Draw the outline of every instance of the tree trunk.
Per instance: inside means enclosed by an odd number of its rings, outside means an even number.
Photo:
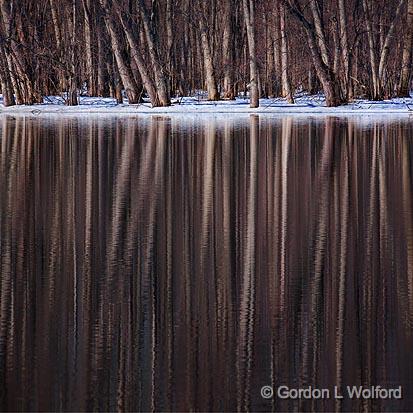
[[[266,52],[267,70],[266,76],[267,90],[267,94],[269,98],[274,98],[274,62],[273,31],[273,26],[270,22],[271,26],[267,30],[267,48]]]
[[[220,99],[220,95],[217,86],[215,71],[213,63],[213,59],[211,47],[210,42],[208,35],[207,25],[205,21],[206,16],[202,7],[199,11],[199,24],[201,40],[201,45],[203,57],[203,61],[205,73],[205,81],[207,89],[208,95],[208,100],[212,101],[216,101]]]
[[[256,52],[255,38],[254,21],[254,0],[243,0],[244,17],[247,33],[248,46],[249,54],[250,78],[250,108],[258,108],[259,104],[258,75]]]
[[[293,104],[294,100],[290,82],[289,71],[288,52],[288,48],[286,32],[286,22],[285,9],[284,5],[280,2],[279,7],[280,24],[281,42],[281,55],[282,77],[282,91],[283,97],[287,99],[288,103]]]
[[[55,34],[57,49],[61,51],[62,39],[62,35],[60,29],[61,25],[59,21],[58,14],[56,6],[56,0],[50,0],[50,4],[51,10],[52,19],[53,27]]]
[[[35,92],[32,79],[29,77],[27,68],[25,66],[25,56],[21,49],[16,42],[16,38],[12,31],[12,24],[13,20],[12,13],[12,8],[17,6],[10,1],[1,1],[1,15],[0,17],[4,25],[2,29],[6,36],[9,40],[8,45],[8,49],[5,53],[6,57],[9,74],[8,76],[16,96],[16,100],[18,104],[26,104],[30,105],[42,100],[38,93]],[[17,20],[15,23],[17,31],[19,29],[19,23]]]
[[[97,37],[98,56],[97,67],[97,96],[103,97],[107,95],[107,88],[105,79],[106,75],[106,62],[107,58],[104,44],[104,40],[102,37],[106,35],[105,29],[103,29],[97,26],[97,32],[98,30]]]
[[[339,71],[341,67],[340,63],[341,57],[340,43],[339,36],[339,31],[336,24],[334,24],[333,35],[334,52],[333,61],[333,71],[338,78],[339,74]]]
[[[69,45],[69,75],[68,86],[66,104],[69,106],[77,106],[79,102],[78,101],[78,95],[77,88],[78,88],[76,76],[76,31],[77,11],[77,7],[76,0],[72,0],[72,15],[70,21],[69,34],[70,32]]]
[[[223,59],[224,81],[224,99],[234,100],[235,98],[234,88],[233,81],[233,70],[234,72],[233,63],[233,36],[232,17],[232,13],[233,9],[232,0],[228,0],[225,4],[224,17],[224,28],[222,41]]]
[[[143,86],[148,94],[150,100],[153,107],[163,106],[159,100],[159,97],[157,92],[156,87],[150,75],[149,71],[145,62],[142,57],[142,54],[139,45],[137,34],[139,31],[136,25],[132,25],[132,21],[128,18],[120,7],[117,7],[117,13],[118,15],[126,35],[129,45],[131,49],[131,54],[139,71],[143,84]]]
[[[313,62],[317,75],[322,85],[325,96],[327,106],[330,107],[338,106],[344,102],[341,93],[340,86],[331,67],[325,64],[325,60],[331,61],[324,56],[325,52],[324,48],[320,46],[317,34],[318,30],[315,25],[308,21],[298,7],[291,4],[286,0],[284,0],[284,4],[289,10],[302,24],[307,35],[307,39]]]
[[[375,100],[380,100],[382,95],[380,88],[378,74],[378,69],[376,53],[373,30],[371,20],[370,14],[370,10],[368,0],[363,0],[363,6],[365,17],[365,21],[367,37],[368,38],[369,50],[370,65],[372,78],[372,87],[373,85],[372,94],[372,98]]]
[[[7,107],[7,106],[11,106],[15,105],[15,99],[13,93],[11,81],[7,65],[7,60],[6,55],[3,44],[0,40],[0,78],[1,90],[3,97],[3,105]]]
[[[407,13],[405,28],[406,32],[403,41],[403,50],[402,65],[400,81],[399,87],[399,91],[398,95],[401,97],[410,97],[410,89],[412,74],[412,59],[413,37],[413,0],[408,0]]]
[[[115,60],[112,65],[113,76],[114,82],[114,95],[117,104],[123,104],[122,87],[122,83],[121,79],[119,75],[118,69]]]
[[[347,99],[351,99],[353,95],[352,91],[352,87],[350,73],[350,58],[348,38],[347,20],[346,15],[346,10],[344,0],[338,0],[339,16],[340,42],[342,58],[344,92],[347,98]]]
[[[105,12],[104,20],[110,37],[113,54],[114,54],[119,73],[128,98],[129,104],[134,104],[139,103],[139,95],[136,83],[130,68],[125,61],[122,52],[122,43],[116,28],[109,5],[107,0],[100,0],[100,3]]]
[[[174,96],[176,91],[175,82],[175,70],[174,57],[175,59],[174,52],[174,40],[173,21],[174,17],[172,0],[166,0],[166,26],[167,42],[166,40],[167,46],[167,67],[169,79],[169,97],[172,93]]]
[[[312,63],[310,63],[308,70],[307,81],[308,93],[311,95],[315,95],[319,90],[318,78],[317,77],[315,73],[314,67]]]
[[[89,96],[96,96],[97,92],[95,76],[95,67],[94,56],[92,48],[93,42],[93,37],[92,26],[93,16],[91,12],[91,0],[82,0],[83,4],[84,16],[84,25],[85,47],[85,57],[86,55],[85,63],[87,80],[88,88],[88,92]]]
[[[148,45],[148,49],[152,64],[156,86],[156,91],[158,96],[158,100],[159,106],[170,106],[170,98],[169,96],[167,82],[163,72],[162,65],[161,65],[157,48],[157,33],[152,31],[149,17],[148,12],[146,8],[144,0],[139,0],[138,5],[139,5],[143,22],[146,38]]]
[[[3,61],[4,67],[8,72],[8,78],[14,92],[15,96],[15,103],[19,104],[23,104],[24,100],[20,92],[20,88],[18,82],[14,68],[14,63],[13,56],[3,47],[3,53],[1,54],[5,56],[5,60]],[[0,25],[0,34],[3,38],[12,40],[11,24],[10,5],[4,1],[1,2]]]
[[[391,23],[384,41],[380,57],[379,66],[379,79],[381,84],[381,88],[384,89],[385,71],[386,65],[388,61],[388,57],[390,52],[391,42],[392,42],[397,20],[401,13],[404,4],[406,0],[400,0],[396,9],[395,16]]]
[[[381,39],[382,45],[380,45],[381,52],[379,56],[379,63],[376,51],[378,48],[375,39],[375,34],[373,30],[372,23],[370,5],[368,0],[363,0],[363,6],[365,17],[365,22],[369,48],[370,63],[372,78],[373,90],[372,96],[373,100],[382,100],[384,96],[385,76],[385,70],[395,29],[397,20],[400,15],[403,6],[406,0],[399,0],[396,10],[395,16],[390,25],[386,36],[384,36],[384,32],[381,32]],[[381,29],[383,30],[383,25],[381,25]]]
[[[324,28],[321,17],[319,6],[317,0],[310,0],[310,5],[313,17],[315,31],[317,36],[317,40],[323,61],[326,66],[330,66],[330,60],[326,41],[324,32]]]
[[[278,96],[282,95],[282,75],[281,56],[281,52],[280,41],[281,37],[280,28],[280,18],[279,13],[276,13],[275,18],[275,31],[273,40],[274,44],[274,61],[275,75],[276,91],[276,95]]]

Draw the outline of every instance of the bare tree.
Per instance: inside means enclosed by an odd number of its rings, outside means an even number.
[[[363,0],[363,7],[365,15],[365,24],[368,41],[371,73],[373,86],[372,91],[372,98],[375,100],[382,100],[384,96],[385,77],[386,73],[385,72],[391,45],[393,41],[397,20],[401,14],[402,8],[406,0],[399,0],[396,8],[395,15],[390,24],[386,35],[384,37],[384,33],[382,30],[382,38],[380,46],[374,33],[373,22],[372,3],[368,0]]]
[[[255,31],[254,25],[255,21],[254,16],[254,0],[243,0],[243,6],[245,23],[247,32],[248,46],[249,56],[250,78],[250,107],[255,108],[259,107],[258,75],[257,58],[256,54]]]
[[[310,0],[312,19],[305,16],[300,4],[294,0],[284,0],[284,3],[287,8],[297,19],[301,24],[305,31],[307,36],[307,40],[314,66],[323,88],[325,94],[327,106],[337,106],[345,101],[342,95],[340,85],[338,81],[331,65],[331,58],[326,43],[326,37],[324,33],[325,28],[322,21],[319,8],[316,0]]]
[[[93,96],[111,96],[120,104],[125,94],[132,105],[148,98],[153,106],[169,106],[171,94],[190,95],[205,89],[209,100],[234,99],[240,90],[250,91],[251,107],[258,107],[260,96],[282,96],[292,103],[295,88],[311,93],[324,93],[327,106],[337,106],[359,96],[380,100],[389,97],[409,95],[412,77],[413,17],[413,0],[220,0],[139,0],[135,1],[125,0],[1,0],[0,5],[0,78],[4,104],[31,104],[43,101],[43,95],[63,95],[68,104],[77,104],[80,92]]]
[[[150,74],[149,68],[145,62],[142,55],[139,38],[137,34],[139,34],[139,28],[132,18],[124,13],[124,7],[118,4],[116,8],[116,12],[121,22],[129,44],[132,60],[134,60],[140,74],[143,84],[153,106],[155,107],[161,105],[155,84]]]
[[[128,97],[129,103],[133,104],[139,102],[139,94],[136,82],[134,78],[129,65],[125,60],[123,51],[122,40],[119,29],[114,18],[109,0],[100,0],[101,5],[105,11],[104,20],[110,37],[113,54],[114,54],[120,77]]]
[[[206,87],[208,92],[208,99],[212,101],[220,100],[220,96],[217,85],[216,76],[213,59],[213,53],[209,33],[209,25],[207,20],[209,15],[208,10],[208,3],[201,0],[195,0],[197,7],[197,16],[200,34],[202,52],[203,56],[203,62],[204,66]]]
[[[350,53],[349,46],[346,10],[346,6],[344,0],[338,0],[339,17],[340,45],[342,56],[342,76],[344,84],[344,92],[347,99],[351,99],[353,94],[352,91],[352,86],[350,72]]]
[[[91,96],[96,96],[97,94],[96,73],[94,69],[95,65],[95,55],[93,52],[93,43],[94,45],[93,32],[94,27],[93,20],[93,9],[92,11],[93,3],[89,0],[82,0],[84,19],[85,54],[86,56],[85,63],[88,91]]]
[[[287,35],[285,6],[281,1],[279,4],[280,27],[281,39],[281,60],[282,82],[282,95],[286,98],[289,103],[294,103],[293,93],[292,92],[289,73],[289,60],[288,62],[289,52],[287,42]]]
[[[6,24],[6,28],[3,19],[3,11],[4,5],[2,2],[1,6],[2,12],[0,15],[0,81],[1,89],[3,97],[3,102],[4,106],[11,106],[16,104],[15,99],[13,93],[12,85],[12,81],[9,70],[10,69],[7,55],[5,50],[5,46],[7,30],[7,21]]]
[[[72,106],[78,105],[78,87],[76,75],[76,51],[77,19],[78,9],[77,4],[77,0],[72,0],[71,11],[71,17],[69,20],[69,42],[68,40],[69,48],[69,70],[68,89],[68,93],[66,103],[67,105]]]
[[[405,33],[403,41],[403,49],[402,66],[399,89],[399,96],[406,97],[410,97],[410,87],[412,75],[412,60],[413,38],[413,0],[408,0],[407,11],[405,22]]]
[[[223,56],[223,61],[224,79],[223,84],[224,94],[224,98],[232,100],[235,99],[235,93],[233,81],[234,63],[234,55],[233,48],[234,44],[233,23],[233,9],[235,5],[233,4],[233,0],[229,0],[224,2],[223,19],[224,20],[223,24],[224,26],[222,42]]]
[[[148,49],[154,75],[158,100],[160,106],[170,106],[170,99],[166,80],[160,60],[158,46],[158,34],[151,24],[148,11],[145,4],[144,0],[139,0],[138,5],[140,8]]]
[[[12,87],[11,80],[6,62],[7,60],[2,41],[0,41],[0,79],[1,89],[3,97],[3,103],[5,107],[15,105],[15,101]]]

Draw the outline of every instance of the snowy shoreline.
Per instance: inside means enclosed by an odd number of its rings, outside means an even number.
[[[116,104],[116,100],[109,98],[101,98],[81,97],[79,106],[65,106],[63,100],[58,97],[47,97],[43,104],[5,107],[0,103],[0,114],[16,114],[30,115],[53,114],[77,114],[138,115],[168,115],[177,114],[182,115],[207,114],[211,115],[228,114],[308,115],[331,115],[335,116],[342,115],[368,115],[372,114],[389,115],[399,115],[404,114],[413,115],[413,98],[401,98],[384,101],[357,100],[350,104],[337,107],[326,107],[323,97],[302,96],[296,99],[296,103],[290,105],[283,99],[260,99],[260,108],[250,109],[248,99],[239,98],[234,101],[222,101],[212,102],[192,97],[183,98],[168,107],[160,107],[152,108],[148,102],[136,105],[122,104]]]

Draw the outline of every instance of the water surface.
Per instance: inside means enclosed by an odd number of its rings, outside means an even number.
[[[188,118],[30,118],[0,117],[0,410],[34,411],[233,411],[342,410],[413,411],[413,210],[412,181],[413,129],[408,120],[313,118]],[[359,385],[403,388],[403,400],[300,400],[262,399],[260,392],[263,385],[329,388]]]

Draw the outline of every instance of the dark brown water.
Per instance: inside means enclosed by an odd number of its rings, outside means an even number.
[[[1,117],[0,122],[0,235],[1,239],[0,350],[0,410],[49,411],[237,411],[308,411],[412,411],[413,407],[413,123],[406,120],[362,122],[332,118],[307,120],[259,118],[229,119],[126,118],[52,119]],[[365,385],[404,389],[402,400],[317,399],[263,399],[260,393],[263,385],[328,388]]]

